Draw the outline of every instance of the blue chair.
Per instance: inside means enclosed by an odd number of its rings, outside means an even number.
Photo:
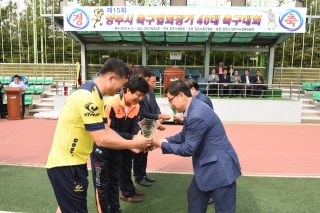
[[[238,76],[239,75],[240,76],[244,75],[244,70],[239,70]]]
[[[185,71],[185,79],[191,78],[190,77],[190,72],[187,68]]]
[[[206,94],[207,92],[207,85],[203,85],[199,84],[199,89],[201,92]],[[205,78],[198,78],[197,81],[199,83],[207,83],[207,79]]]
[[[255,76],[255,72],[253,71],[249,71],[249,75],[251,76]]]
[[[161,74],[159,69],[152,69],[152,71],[156,76],[157,80],[159,80]]]
[[[191,70],[191,77],[195,79],[198,79],[200,76],[200,71],[196,69],[195,70]]]

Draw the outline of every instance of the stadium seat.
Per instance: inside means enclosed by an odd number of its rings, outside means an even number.
[[[159,79],[161,74],[159,69],[152,69],[152,72],[156,75],[157,81]]]
[[[199,90],[203,93],[207,93],[207,85],[199,85]],[[205,78],[198,78],[197,81],[199,83],[207,83],[207,79]]]
[[[33,96],[25,96],[25,101],[24,99],[25,106],[28,106],[32,104],[33,102]]]
[[[313,92],[312,95],[312,99],[315,101],[320,101],[320,92]]]
[[[315,90],[316,87],[320,86],[320,82],[312,82],[312,90]]]
[[[5,94],[5,88],[9,87],[7,86],[9,85],[3,85],[3,89],[2,87],[1,92],[3,94]]]
[[[313,89],[310,82],[302,82],[302,89],[308,91],[312,91]]]
[[[37,77],[36,80],[36,84],[38,85],[42,85],[46,82],[45,81],[44,77]]]
[[[3,83],[5,85],[9,85],[11,81],[11,77],[9,76],[5,77],[4,76]]]
[[[249,75],[251,76],[255,76],[255,72],[253,71],[249,71]]]
[[[42,94],[44,91],[44,86],[42,85],[36,85],[35,88],[34,94]]]
[[[36,77],[29,77],[28,83],[30,84],[28,85],[35,85],[36,83],[36,79],[37,81]]]
[[[244,70],[239,70],[239,71],[238,75],[241,76],[245,75],[244,74]]]
[[[25,92],[25,94],[34,94],[35,90],[35,86],[34,85],[30,85],[32,86],[29,86]]]
[[[53,77],[46,77],[44,83],[46,85],[52,85],[54,80]]]
[[[185,71],[185,79],[191,78],[190,77],[190,72],[187,68]]]
[[[191,70],[191,77],[197,80],[200,76],[200,71],[196,69],[195,70]]]
[[[0,82],[3,83],[4,77],[2,76],[0,76]]]

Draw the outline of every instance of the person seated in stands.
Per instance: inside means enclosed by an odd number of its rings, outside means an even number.
[[[208,83],[210,83],[209,86],[209,95],[213,95],[217,93],[218,85],[217,83],[219,83],[219,76],[220,75],[216,74],[216,70],[214,69],[212,69],[211,73],[208,77]]]
[[[225,90],[228,90],[229,98],[231,98],[231,87],[230,82],[231,84],[230,78],[231,77],[227,75],[227,70],[226,68],[223,72],[223,76],[220,78],[219,79],[221,84],[220,85],[220,90],[221,98],[223,98],[223,95],[226,93]]]
[[[22,112],[24,116],[25,112],[25,106],[24,99],[25,101],[25,96],[24,92],[27,90],[27,86],[25,85],[23,81],[22,82],[19,75],[14,75],[13,77],[14,81],[9,84],[9,87],[20,87],[22,91]]]
[[[225,68],[223,66],[223,62],[219,62],[219,65],[215,68],[216,72],[219,76],[221,78],[223,75],[223,71]]]
[[[206,104],[213,110],[213,106],[211,100],[205,95],[200,91],[199,90],[199,86],[198,82],[194,79],[188,79],[184,81],[186,82],[186,83],[191,92],[192,97],[193,97],[200,100]],[[178,123],[183,121],[183,114],[181,113],[176,114],[178,115],[174,115],[174,120],[177,124]]]
[[[253,77],[249,75],[249,71],[245,69],[243,77],[242,75],[241,78],[241,80],[245,85],[243,89],[243,96],[241,96],[245,98],[248,93],[249,95],[249,91],[250,92],[250,97],[253,97],[254,88],[252,84],[253,84]],[[250,90],[248,91],[246,90]]]
[[[231,76],[232,76],[235,70],[234,69],[233,65],[231,64],[230,63],[228,70],[228,75]]]
[[[268,89],[266,85],[261,85],[264,84],[264,81],[262,76],[259,75],[261,75],[260,70],[256,70],[256,74],[253,78],[253,84],[261,84],[259,85],[255,85],[254,87],[257,93],[258,91],[256,90],[261,90],[262,92],[262,98],[265,98],[265,91]]]
[[[239,71],[238,70],[234,70],[233,74],[230,78],[231,83],[233,83],[233,85],[231,85],[232,90],[234,95],[240,94],[240,93],[243,89],[244,86],[241,83],[241,77],[237,74],[239,74]]]

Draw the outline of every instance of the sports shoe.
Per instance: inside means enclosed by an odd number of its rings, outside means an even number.
[[[213,203],[213,199],[209,199],[208,204],[212,204]]]

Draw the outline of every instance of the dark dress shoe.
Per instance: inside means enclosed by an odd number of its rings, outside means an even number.
[[[137,184],[144,186],[151,186],[151,183],[144,179],[140,180],[142,181],[136,181]]]
[[[145,179],[146,181],[151,182],[155,182],[156,180],[156,179],[149,176],[146,176]]]
[[[135,189],[135,195],[139,196],[143,196],[144,194],[145,193],[141,190],[137,189]]]
[[[137,196],[136,194],[134,197],[126,197],[121,194],[120,195],[120,199],[124,201],[135,203],[137,202],[141,202],[142,200],[142,198]]]

